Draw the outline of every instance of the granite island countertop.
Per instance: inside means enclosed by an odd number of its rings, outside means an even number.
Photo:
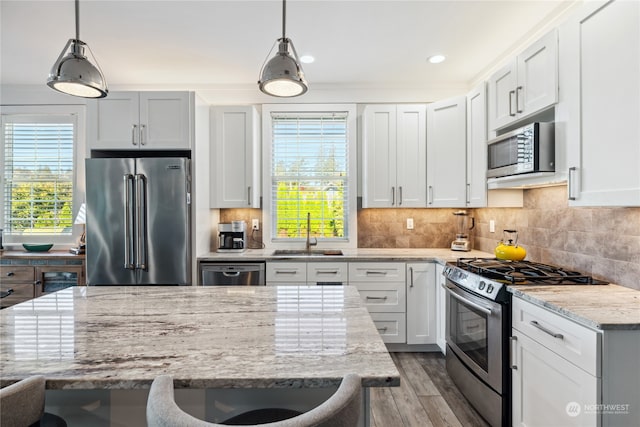
[[[34,374],[45,375],[48,389],[147,389],[156,375],[172,374],[177,388],[291,388],[337,386],[345,374],[352,372],[361,375],[363,387],[399,386],[399,374],[355,287],[280,286],[276,287],[103,286],[68,288],[0,311],[0,385],[4,386]]]
[[[509,286],[508,290],[515,296],[548,309],[586,326],[601,330],[640,330],[640,291],[613,284],[606,285],[576,285],[554,286]]]

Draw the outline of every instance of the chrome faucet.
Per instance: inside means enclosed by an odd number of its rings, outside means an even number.
[[[307,214],[307,228],[306,247],[306,251],[310,253],[311,247],[311,246],[315,246],[318,244],[317,240],[314,236],[313,240],[315,241],[311,242],[310,231],[311,222],[310,218],[311,216],[309,211]]]

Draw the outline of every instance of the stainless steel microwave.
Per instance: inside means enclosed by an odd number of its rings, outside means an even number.
[[[499,136],[488,142],[488,162],[487,177],[492,178],[539,172],[555,172],[555,156],[554,123],[536,122]]]

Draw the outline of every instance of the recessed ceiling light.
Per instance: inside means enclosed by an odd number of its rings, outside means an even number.
[[[300,57],[300,61],[303,63],[312,63],[316,60],[315,59],[313,56],[309,55],[304,55]]]
[[[446,58],[444,55],[434,55],[430,57],[429,56],[428,60],[430,63],[435,64],[443,62]]]

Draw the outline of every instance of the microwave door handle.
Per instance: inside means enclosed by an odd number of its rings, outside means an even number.
[[[449,295],[461,302],[474,308],[489,316],[493,314],[493,311],[489,308],[482,306],[467,299],[461,296],[456,293],[448,286],[443,286],[447,291]]]

